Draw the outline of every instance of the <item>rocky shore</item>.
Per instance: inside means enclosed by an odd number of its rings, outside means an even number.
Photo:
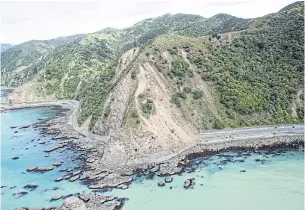
[[[45,149],[46,154],[51,152],[59,148],[65,148],[69,150],[84,151],[83,155],[79,157],[83,163],[77,171],[70,171],[66,175],[53,181],[61,181],[66,178],[72,181],[79,179],[91,189],[102,192],[113,188],[126,189],[133,180],[132,175],[144,176],[149,179],[153,178],[156,175],[164,177],[164,182],[157,184],[162,187],[167,183],[172,181],[172,175],[183,173],[192,160],[200,157],[204,157],[228,151],[235,151],[256,152],[264,150],[295,148],[304,148],[304,134],[284,136],[270,138],[246,139],[238,141],[229,141],[217,143],[205,143],[199,142],[187,149],[167,157],[162,157],[158,156],[148,162],[139,160],[136,164],[126,164],[128,157],[124,156],[119,160],[113,159],[105,159],[110,146],[114,146],[115,138],[113,137],[108,138],[102,137],[75,129],[73,120],[77,111],[74,103],[63,103],[60,109],[62,109],[56,117],[52,119],[43,119],[38,123],[33,125],[41,130],[42,134],[55,134],[53,140],[58,142],[55,147]],[[69,197],[65,199],[65,203],[58,210],[77,209],[119,209],[124,203],[126,199],[115,198],[116,202],[108,203],[109,199],[100,195],[91,194],[77,197]],[[28,171],[34,171],[42,172],[50,170],[58,164],[52,166],[28,168]],[[186,189],[192,186],[193,180],[186,180],[184,186]],[[51,106],[51,103],[45,103],[40,106]],[[36,107],[40,104],[35,104],[30,107]],[[17,109],[22,106],[16,106]]]

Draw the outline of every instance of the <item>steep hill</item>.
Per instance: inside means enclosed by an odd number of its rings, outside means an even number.
[[[267,124],[304,122],[304,49],[303,45],[304,35],[304,3],[298,2],[276,13],[253,19],[247,20],[224,14],[219,14],[207,19],[194,15],[179,14],[175,15],[167,14],[157,18],[144,20],[127,29],[110,29],[61,42],[59,46],[46,41],[25,43],[12,48],[2,54],[3,66],[2,73],[5,85],[20,86],[12,96],[12,102],[64,99],[77,99],[82,103],[77,122],[85,129],[104,135],[110,135],[121,140],[115,143],[117,148],[125,148],[125,152],[134,157],[138,154],[154,154],[158,151],[178,150],[193,143],[201,130]]]
[[[14,46],[11,44],[4,43],[0,43],[1,47],[1,52],[0,50],[1,53],[7,50],[12,47]]]

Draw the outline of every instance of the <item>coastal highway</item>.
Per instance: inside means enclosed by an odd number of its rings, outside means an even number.
[[[297,124],[295,125],[279,125],[269,126],[245,128],[231,129],[217,130],[213,130],[202,132],[201,133],[200,143],[212,143],[224,141],[239,140],[245,139],[262,138],[267,138],[279,136],[300,135],[304,134],[304,125],[302,124]]]

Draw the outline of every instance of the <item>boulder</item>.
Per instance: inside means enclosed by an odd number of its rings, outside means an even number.
[[[11,129],[17,128],[17,126],[10,126]]]
[[[57,178],[53,181],[58,182],[63,180],[63,177],[58,177],[60,178]]]
[[[68,180],[71,182],[73,182],[79,179],[80,177],[80,175],[75,175],[77,176],[73,176]]]
[[[161,181],[159,181],[158,184],[158,186],[162,187],[165,186],[165,183]]]
[[[118,188],[123,189],[128,189],[128,185],[124,184],[122,184],[118,186]]]
[[[48,166],[44,167],[39,167],[38,166],[37,171],[41,172],[45,172],[48,171],[53,170],[53,167],[51,166]]]
[[[79,175],[81,172],[80,170],[73,172],[72,175],[73,176]]]
[[[168,183],[172,182],[173,178],[171,177],[166,177],[165,180],[166,183]]]
[[[86,203],[90,200],[90,197],[87,195],[81,194],[83,195],[79,195],[79,198]]]
[[[15,160],[19,159],[19,157],[15,156],[17,157],[14,157],[11,159]]]
[[[69,169],[66,168],[62,168],[64,169],[60,169],[60,172],[65,172]]]
[[[158,165],[154,166],[154,167],[149,170],[154,173],[158,171],[159,169],[159,165]]]
[[[58,196],[54,196],[53,199],[52,197],[50,201],[55,201],[60,199],[64,196],[60,195],[56,195]]]
[[[192,180],[191,179],[187,179],[184,183],[184,188],[186,188],[186,189],[190,187],[192,184]]]
[[[37,167],[35,166],[31,167],[30,167],[26,170],[29,172],[31,172],[37,170]]]
[[[58,209],[61,210],[86,210],[86,207],[84,202],[80,199],[76,197],[72,196],[67,198],[66,198],[63,205]]]
[[[66,175],[62,178],[65,179],[70,179],[71,177],[71,175],[67,174],[69,175]]]
[[[57,166],[56,167],[63,165],[62,164],[61,162],[55,162],[54,161],[53,166]]]
[[[240,170],[240,172],[246,172],[246,170],[242,169],[244,170]]]

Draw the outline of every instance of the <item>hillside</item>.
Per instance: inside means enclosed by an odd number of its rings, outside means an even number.
[[[1,54],[3,83],[8,86],[20,86],[11,97],[12,102],[65,99],[78,99],[81,103],[78,120],[82,128],[103,135],[110,135],[122,140],[115,146],[127,148],[129,154],[153,153],[162,149],[174,150],[192,144],[201,130],[269,124],[304,122],[304,50],[303,46],[304,34],[304,9],[303,2],[298,2],[276,13],[253,19],[243,19],[224,14],[219,14],[207,19],[196,15],[179,14],[175,15],[167,14],[157,18],[144,20],[127,29],[108,29],[74,38],[54,42],[46,41],[31,41],[14,47]]]
[[[1,53],[7,50],[12,47],[14,46],[11,44],[4,43],[0,43],[1,47],[1,52],[0,50]]]

